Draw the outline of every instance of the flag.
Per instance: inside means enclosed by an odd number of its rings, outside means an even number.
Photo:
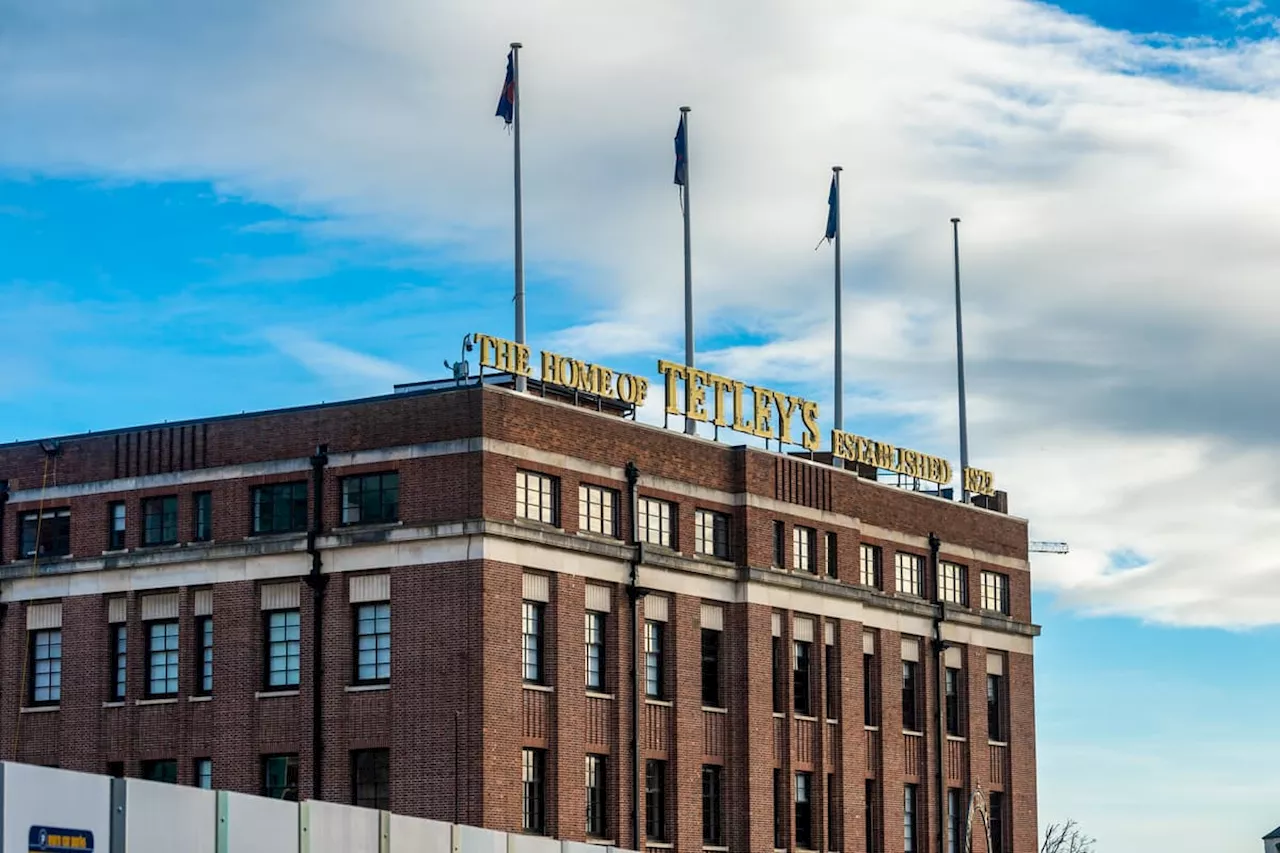
[[[511,125],[514,119],[516,92],[514,66],[514,48],[508,55],[506,75],[504,84],[495,115],[503,118],[507,125]]]
[[[685,117],[682,113],[674,141],[675,147],[675,160],[674,183],[681,186],[687,186],[687,167],[688,159],[686,129]]]
[[[839,223],[839,201],[837,181],[833,174],[829,194],[829,211],[824,239],[830,241],[836,238]]]

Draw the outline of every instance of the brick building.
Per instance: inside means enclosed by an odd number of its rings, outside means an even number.
[[[982,790],[997,850],[1032,853],[1037,831],[1031,611],[1026,522],[1001,512],[874,482],[874,472],[840,470],[815,460],[686,436],[585,407],[490,385],[446,385],[372,399],[0,446],[0,758],[282,796],[355,802],[419,816],[651,850],[952,851],[974,789]],[[973,850],[987,850],[977,819]]]

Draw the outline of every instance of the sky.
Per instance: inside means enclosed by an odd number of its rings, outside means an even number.
[[[525,218],[529,342],[653,377],[655,360],[683,354],[681,218],[671,173],[677,107],[688,103],[698,362],[720,373],[805,395],[832,411],[831,249],[820,248],[831,165],[842,164],[845,303],[844,396],[848,430],[957,459],[950,217],[960,217],[970,449],[1038,539],[1068,541],[1069,555],[1034,555],[1041,822],[1076,818],[1104,851],[1250,851],[1280,820],[1280,782],[1265,764],[1280,749],[1274,655],[1280,636],[1280,400],[1272,370],[1280,362],[1277,205],[1280,200],[1280,4],[1274,0],[949,0],[842,0],[600,4],[577,0],[474,0],[464,4],[130,0],[0,0],[0,309],[8,341],[0,368],[0,441],[382,394],[397,382],[441,377],[468,332],[512,335],[511,139],[494,114],[508,41],[521,40]]]

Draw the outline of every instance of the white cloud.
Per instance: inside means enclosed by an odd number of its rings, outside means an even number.
[[[798,371],[821,376],[829,366],[829,250],[811,251],[824,223],[828,166],[843,163],[850,412],[912,418],[911,438],[950,456],[955,414],[951,401],[950,215],[962,216],[974,461],[994,470],[1038,535],[1071,540],[1071,557],[1037,560],[1038,578],[1079,606],[1167,621],[1243,625],[1274,621],[1279,610],[1256,586],[1280,587],[1272,530],[1280,507],[1275,419],[1280,409],[1269,367],[1280,355],[1273,331],[1280,316],[1272,190],[1280,181],[1272,140],[1280,137],[1280,43],[1138,39],[1020,0],[816,2],[803,11],[757,1],[733,8],[662,1],[625,9],[564,0],[508,8],[494,0],[448,9],[400,1],[369,8],[335,1],[172,5],[138,0],[106,6],[65,0],[26,7],[10,24],[8,73],[0,78],[0,120],[25,132],[0,136],[0,160],[11,168],[122,179],[213,178],[226,191],[284,207],[329,233],[411,241],[462,262],[505,263],[508,257],[510,140],[492,114],[508,40],[524,40],[526,246],[529,266],[560,283],[552,299],[577,307],[584,322],[543,337],[592,358],[680,351],[680,217],[670,173],[676,106],[691,102],[695,270],[701,336],[748,331],[758,343],[702,353],[706,365],[775,384]],[[275,337],[275,346],[355,387],[407,377],[407,370],[314,341]],[[1150,560],[1141,570],[1113,570],[1106,555],[1127,549]]]
[[[275,348],[296,361],[331,387],[350,394],[371,394],[385,393],[393,384],[413,382],[421,377],[404,366],[316,339],[298,330],[282,327],[274,327],[265,331],[264,336]]]

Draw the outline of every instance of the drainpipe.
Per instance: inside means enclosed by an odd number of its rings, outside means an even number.
[[[307,534],[307,552],[311,558],[311,570],[305,581],[312,593],[313,628],[312,637],[312,727],[313,781],[312,800],[323,800],[322,786],[324,749],[322,722],[323,668],[322,650],[324,594],[330,578],[322,573],[322,556],[317,544],[318,536],[323,532],[323,496],[324,470],[328,462],[327,445],[321,444],[311,458],[313,508],[312,521]]]
[[[638,469],[633,461],[627,463],[625,470],[628,487],[631,520],[629,538],[632,549],[628,590],[631,612],[632,624],[629,674],[633,695],[633,704],[631,718],[631,748],[633,763],[632,786],[632,830],[633,847],[637,850],[641,849],[641,814],[640,810],[641,776],[639,733],[642,707],[638,679],[637,663],[639,652],[639,605],[646,592],[638,586],[638,570],[643,558],[643,550],[639,540],[638,517]]]
[[[3,550],[3,545],[4,539],[2,533],[4,529],[5,509],[7,503],[9,499],[9,482],[6,478],[0,481],[0,563],[4,563]]]
[[[939,560],[940,540],[932,531],[929,536],[930,558],[934,588],[933,645],[935,662],[936,705],[937,713],[935,724],[935,745],[937,758],[936,799],[938,805],[937,846],[938,853],[945,853],[947,837],[947,808],[945,754],[946,723],[945,652],[949,645],[942,637],[942,625],[946,617],[946,604],[942,601],[940,591],[940,571]]]

